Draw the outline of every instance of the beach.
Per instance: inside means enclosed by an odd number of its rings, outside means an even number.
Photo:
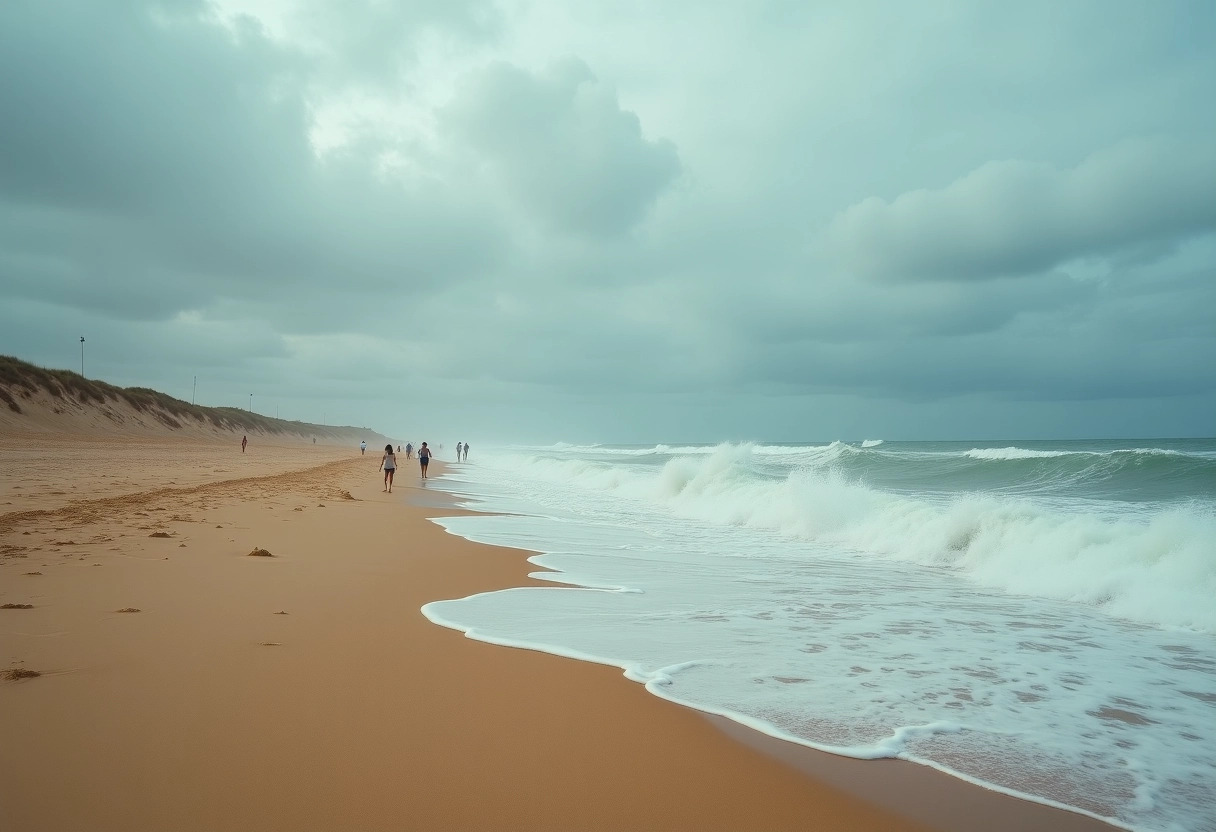
[[[523,551],[471,543],[427,519],[466,514],[441,490],[423,487],[413,462],[405,462],[393,494],[383,493],[378,454],[339,446],[254,442],[244,456],[234,441],[13,433],[0,437],[0,605],[0,669],[10,675],[0,685],[0,826],[23,830],[758,829],[1106,829],[1095,820],[1007,797],[908,763],[846,760],[724,726],[693,710],[655,697],[608,666],[478,642],[426,620],[421,606],[507,587],[539,586]]]

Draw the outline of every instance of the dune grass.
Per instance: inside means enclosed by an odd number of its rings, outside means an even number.
[[[364,428],[349,426],[325,426],[296,421],[283,420],[232,407],[207,407],[186,402],[164,393],[145,387],[121,388],[99,380],[88,379],[73,371],[43,368],[10,356],[0,355],[0,399],[13,413],[22,414],[21,398],[29,399],[41,391],[52,398],[79,405],[103,408],[110,402],[120,402],[172,429],[181,429],[189,422],[226,431],[271,434],[292,434],[304,437],[341,437],[356,433],[371,439],[384,439],[377,433]]]

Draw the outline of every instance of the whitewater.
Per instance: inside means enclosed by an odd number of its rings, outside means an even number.
[[[434,482],[486,514],[438,519],[448,531],[472,540],[528,550],[551,586],[519,588],[427,604],[429,619],[482,640],[618,666],[652,693],[810,747],[859,758],[895,757],[918,762],[1000,791],[1079,811],[1133,830],[1216,830],[1216,440],[1053,442],[921,443],[869,439],[857,442],[699,445],[517,447],[486,450]]]

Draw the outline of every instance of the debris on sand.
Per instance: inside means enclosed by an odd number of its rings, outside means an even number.
[[[272,553],[265,549],[261,548],[255,548],[246,556],[255,557],[273,557]]]
[[[17,668],[0,671],[0,678],[10,681],[15,681],[23,679],[39,677],[41,673],[37,671],[29,670],[22,668]]]

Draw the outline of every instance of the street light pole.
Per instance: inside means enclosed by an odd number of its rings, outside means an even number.
[[[251,392],[249,400],[249,411],[252,412],[252,401],[253,395]]]
[[[81,353],[81,373],[82,379],[85,375],[84,362],[84,351],[85,337],[80,335]]]

